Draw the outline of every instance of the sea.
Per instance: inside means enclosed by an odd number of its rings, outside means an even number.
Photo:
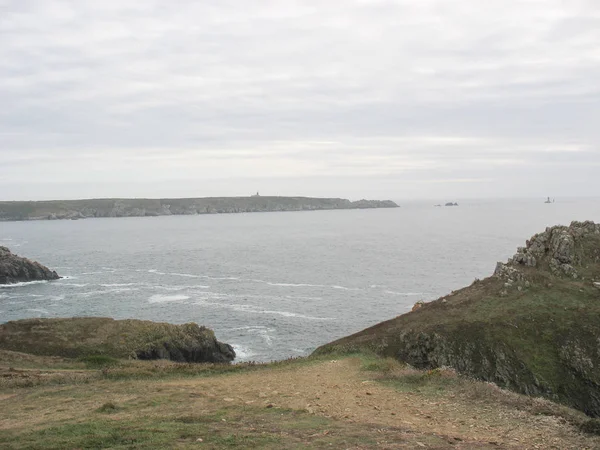
[[[60,280],[4,286],[0,288],[0,322],[37,317],[101,316],[119,319],[130,318],[175,323],[195,322],[213,329],[219,340],[234,345],[238,361],[268,361],[308,355],[318,346],[410,311],[415,302],[432,300],[492,274],[497,261],[506,261],[530,236],[552,225],[588,220],[600,221],[600,198],[564,199],[545,205],[544,199],[516,200],[458,200],[459,207],[434,206],[434,202],[401,202],[398,209],[348,210],[97,219],[53,221],[0,222],[0,243],[16,253],[47,265],[64,277]]]

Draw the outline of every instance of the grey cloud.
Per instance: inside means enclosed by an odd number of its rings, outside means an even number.
[[[167,182],[188,186],[199,176],[216,184],[222,177],[240,191],[261,179],[278,192],[291,192],[301,179],[311,179],[311,189],[353,195],[353,184],[334,180],[365,179],[363,195],[404,196],[402,180],[426,187],[414,195],[431,196],[451,190],[463,195],[474,185],[473,195],[533,195],[532,187],[515,182],[515,174],[534,178],[548,190],[566,189],[568,179],[557,180],[554,167],[562,166],[580,194],[600,187],[600,181],[580,175],[599,165],[600,127],[600,6],[596,1],[456,0],[366,0],[317,2],[313,0],[183,1],[175,2],[131,0],[88,2],[69,0],[0,0],[0,180],[5,198],[35,197],[26,180],[46,181],[57,195],[68,196],[66,185],[78,186],[89,179],[91,196],[107,196],[118,185],[124,197]],[[388,186],[388,194],[374,186]]]

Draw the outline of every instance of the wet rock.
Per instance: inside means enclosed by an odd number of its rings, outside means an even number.
[[[37,262],[12,254],[8,248],[0,246],[0,284],[9,284],[14,283],[47,280],[55,280],[61,278],[57,273]]]

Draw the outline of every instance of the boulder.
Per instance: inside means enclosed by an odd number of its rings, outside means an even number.
[[[582,266],[582,261],[590,258],[586,254],[586,247],[580,243],[585,242],[591,236],[596,236],[600,234],[600,225],[590,221],[580,222],[574,221],[568,226],[556,226],[548,228],[543,232],[535,235],[527,241],[525,247],[519,247],[515,255],[506,263],[498,263],[496,268],[495,275],[501,278],[514,277],[515,271],[519,271],[519,267],[526,267],[548,269],[554,274],[576,279],[579,275],[578,266]]]
[[[8,248],[0,246],[0,284],[12,284],[12,283],[59,279],[60,277],[57,273],[37,262],[12,254]]]

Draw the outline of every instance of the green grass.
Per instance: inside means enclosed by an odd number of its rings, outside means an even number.
[[[97,358],[102,356],[120,359],[136,358],[148,353],[161,352],[167,355],[178,349],[211,349],[215,342],[215,336],[212,330],[192,323],[177,325],[137,320],[117,320],[99,317],[86,317],[82,318],[54,319],[30,319],[10,322],[0,325],[0,349],[43,356],[53,356],[67,358]]]
[[[103,368],[114,367],[120,364],[120,362],[118,359],[105,355],[90,355],[79,358],[79,361],[85,363],[87,369],[99,369]]]
[[[117,417],[119,410],[111,407],[96,412],[98,417],[81,423],[63,423],[39,429],[20,432],[0,431],[0,446],[4,449],[55,449],[74,448],[97,449],[107,448],[122,449],[143,449],[198,448],[199,443],[204,448],[264,448],[269,449],[292,448],[307,448],[369,446],[377,444],[372,428],[361,425],[353,425],[297,411],[282,409],[269,409],[253,407],[220,409],[209,413],[174,417],[146,416],[140,415],[133,419]],[[393,428],[381,436],[394,439]]]
[[[367,351],[406,362],[420,369],[430,369],[442,366],[451,366],[467,375],[495,383],[522,393],[538,395],[573,406],[594,416],[600,416],[600,386],[600,354],[597,350],[597,344],[600,339],[600,291],[592,286],[591,279],[600,278],[600,236],[591,235],[577,245],[584,262],[578,269],[581,276],[577,279],[556,276],[545,270],[524,267],[520,269],[528,283],[516,281],[510,289],[504,286],[505,281],[492,277],[477,282],[414,311],[319,348],[314,354],[349,353]],[[373,368],[383,363],[378,361]]]

